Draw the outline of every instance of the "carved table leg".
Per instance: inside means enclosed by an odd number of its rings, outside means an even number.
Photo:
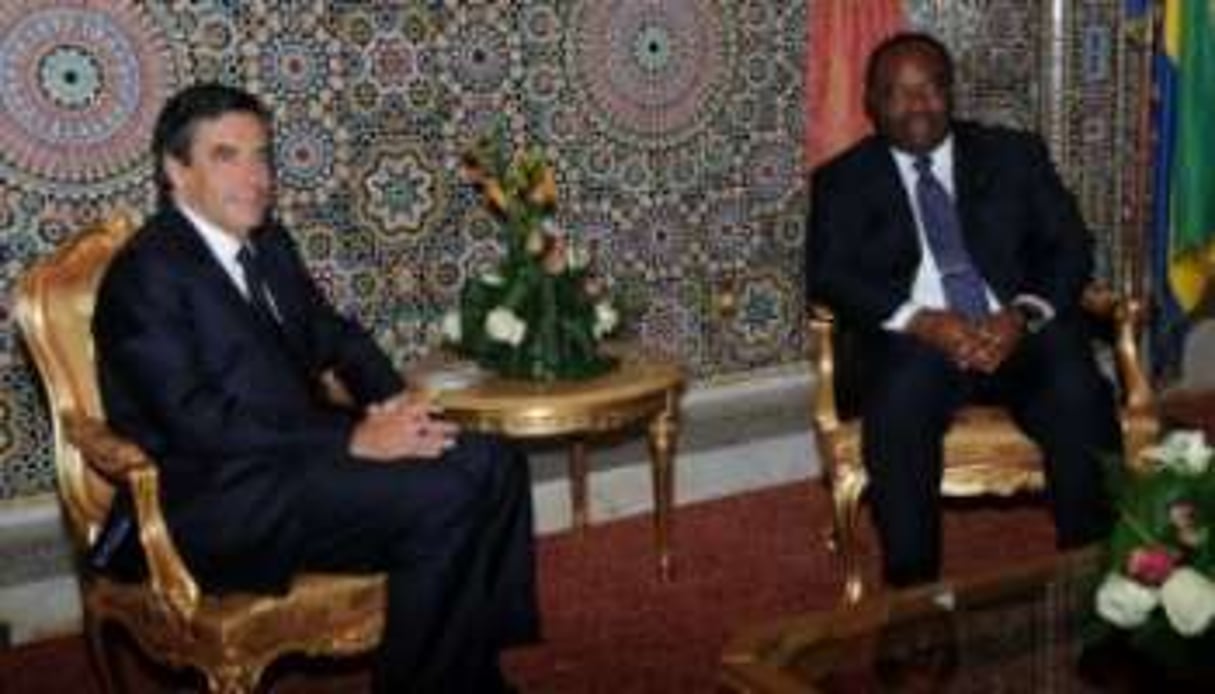
[[[569,469],[572,517],[572,526],[579,535],[583,535],[589,522],[587,488],[588,466],[585,440],[578,438],[572,442],[569,451]]]
[[[674,486],[673,461],[678,430],[676,393],[670,390],[666,395],[665,407],[651,419],[649,427],[649,443],[652,466],[655,513],[654,517],[660,581],[669,581],[671,577],[670,538],[670,518],[673,506]]]

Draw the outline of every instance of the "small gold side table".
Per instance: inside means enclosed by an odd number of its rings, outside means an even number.
[[[586,438],[620,430],[639,422],[647,423],[655,509],[654,518],[660,580],[670,580],[670,517],[673,504],[673,464],[678,432],[678,402],[685,383],[682,366],[669,359],[632,352],[620,356],[620,362],[609,374],[582,381],[535,382],[491,377],[467,388],[441,391],[435,395],[435,402],[442,408],[444,417],[471,431],[497,434],[517,439],[573,438],[570,454],[571,497],[574,527],[580,531],[588,524]]]

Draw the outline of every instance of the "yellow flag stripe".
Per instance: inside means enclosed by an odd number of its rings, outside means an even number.
[[[1195,309],[1206,293],[1211,278],[1215,276],[1215,230],[1211,235],[1212,239],[1202,247],[1177,254],[1170,258],[1169,269],[1170,285],[1177,300],[1185,312],[1189,313]]]
[[[1175,65],[1179,61],[1181,53],[1181,3],[1187,0],[1166,0],[1164,9],[1163,28],[1163,36],[1164,52]]]

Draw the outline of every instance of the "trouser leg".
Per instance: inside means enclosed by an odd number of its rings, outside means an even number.
[[[868,491],[873,514],[882,546],[885,579],[892,585],[905,585],[934,580],[939,576],[941,560],[941,526],[940,495],[943,438],[952,415],[964,397],[964,380],[955,367],[935,351],[911,337],[892,335],[883,351],[879,376],[873,379],[864,399],[862,420],[863,456],[870,480]]]
[[[1017,421],[1043,452],[1050,501],[1055,522],[1058,544],[1063,548],[1079,546],[1103,538],[1108,531],[1111,518],[1103,478],[1103,459],[1116,460],[1122,451],[1113,394],[1109,383],[1098,371],[1089,345],[1080,326],[1058,321],[1039,334],[1027,336],[1016,353],[999,375],[1001,389],[1009,393],[1008,399]]]
[[[378,691],[440,692],[491,691],[498,682],[497,653],[502,646],[534,639],[537,631],[530,498],[526,461],[498,441],[484,437],[462,436],[458,446],[438,461],[406,461],[382,464],[348,459],[313,471],[300,499],[306,540],[305,567],[336,570],[383,570],[388,572],[387,618],[375,683]]]

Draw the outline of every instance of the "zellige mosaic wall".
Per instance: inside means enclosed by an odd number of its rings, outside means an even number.
[[[596,246],[599,263],[631,310],[629,333],[651,347],[675,352],[701,380],[746,378],[753,370],[796,365],[802,359],[801,302],[802,236],[806,202],[801,165],[802,115],[806,0],[542,0],[518,2],[186,0],[7,0],[0,9],[0,500],[47,492],[52,486],[45,407],[11,319],[12,285],[22,268],[80,226],[120,210],[139,217],[152,203],[146,147],[152,120],[168,94],[197,79],[244,84],[273,106],[278,123],[279,214],[292,226],[313,270],[337,305],[371,325],[379,341],[403,364],[438,343],[437,317],[453,303],[463,279],[496,260],[496,227],[456,174],[460,149],[497,118],[505,118],[517,140],[542,144],[559,169],[561,223]],[[937,32],[958,50],[962,63],[963,111],[1048,132],[1108,249],[1125,247],[1115,205],[1122,172],[1112,152],[1125,145],[1115,88],[1135,69],[1120,50],[1119,2],[908,1],[911,22]],[[1107,270],[1118,273],[1120,264],[1107,252]],[[1064,92],[1047,78],[1066,76]]]

